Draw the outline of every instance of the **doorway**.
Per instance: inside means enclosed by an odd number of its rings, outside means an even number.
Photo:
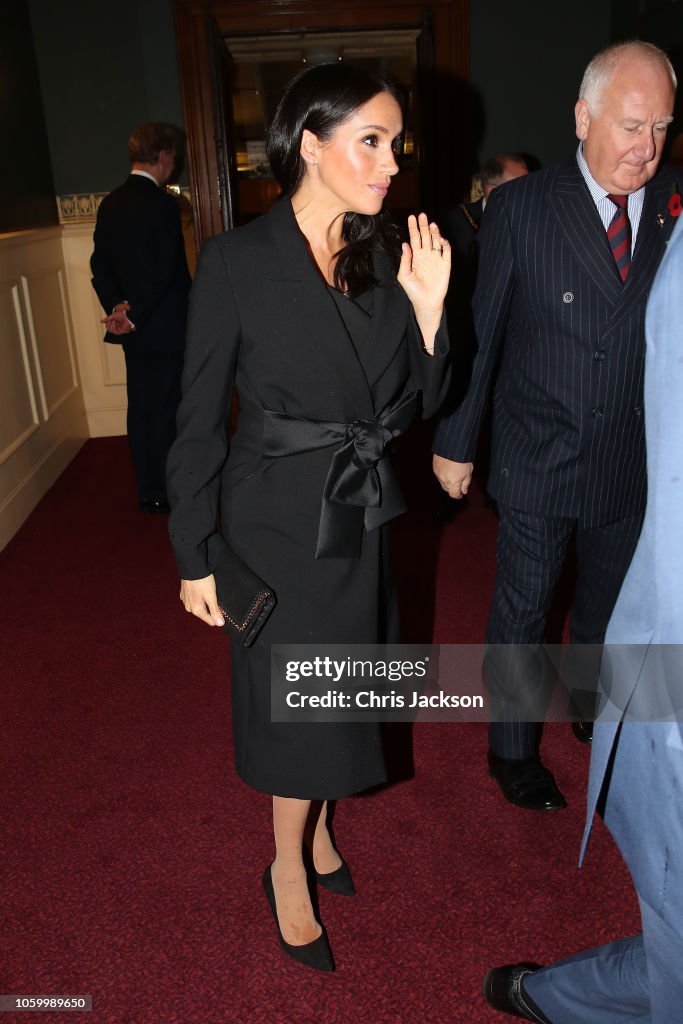
[[[228,160],[234,162],[235,189],[232,194],[233,206],[226,227],[241,223],[267,210],[279,195],[266,158],[266,133],[279,100],[289,80],[306,67],[332,62],[357,63],[390,77],[400,84],[407,99],[401,171],[392,184],[390,207],[397,217],[419,204],[418,159],[420,129],[417,96],[417,29],[398,29],[393,31],[311,32],[289,33],[267,36],[245,36],[227,37],[223,40],[233,70],[230,94],[224,101],[232,106],[227,120],[232,130],[232,150]]]
[[[195,232],[199,246],[204,238],[245,221],[269,208],[278,195],[265,158],[265,131],[286,82],[308,64],[336,60],[360,62],[387,73],[403,84],[408,96],[405,150],[400,173],[392,187],[392,212],[402,219],[406,212],[425,208],[431,216],[460,200],[457,166],[464,185],[470,172],[466,154],[455,145],[451,124],[456,116],[459,130],[466,121],[467,109],[454,110],[453,97],[467,77],[467,0],[436,0],[428,6],[404,0],[346,0],[343,7],[313,0],[264,0],[257,5],[236,0],[209,1],[199,10],[195,0],[176,0],[176,25],[182,93],[188,142],[188,162]]]

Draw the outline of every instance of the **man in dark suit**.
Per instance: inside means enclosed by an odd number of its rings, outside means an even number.
[[[468,492],[478,431],[496,370],[489,491],[498,503],[497,576],[487,630],[487,675],[495,711],[490,731],[489,769],[508,801],[525,808],[550,811],[566,804],[538,753],[540,726],[547,697],[547,677],[542,652],[546,619],[571,536],[576,536],[577,578],[570,634],[573,644],[600,644],[639,534],[646,491],[642,385],[645,302],[672,225],[666,209],[673,182],[667,171],[656,173],[674,102],[675,76],[665,54],[649,43],[635,42],[611,47],[593,59],[586,70],[575,110],[579,152],[567,162],[501,186],[492,194],[480,234],[480,264],[473,306],[478,348],[468,392],[460,405],[439,422],[434,442],[434,470],[443,488],[456,499]]]
[[[144,123],[133,132],[128,144],[132,170],[125,183],[104,198],[98,211],[91,264],[93,286],[107,315],[103,321],[107,329],[105,341],[122,343],[126,361],[128,405],[127,428],[142,512],[168,512],[165,481],[165,462],[175,435],[175,417],[179,401],[190,278],[187,266],[177,201],[162,189],[178,169],[183,135],[175,126],[161,123]]]
[[[647,313],[648,348],[645,375],[645,414],[647,441],[648,499],[643,530],[607,630],[602,679],[600,714],[596,720],[590,770],[585,847],[599,797],[604,805],[604,818],[630,870],[641,907],[642,933],[587,951],[542,969],[523,963],[493,969],[484,980],[484,998],[497,1009],[527,1020],[552,1024],[611,1024],[636,1021],[640,1024],[670,1024],[681,1019],[683,1003],[683,787],[683,537],[678,526],[683,488],[683,361],[681,357],[683,326],[683,218],[679,219],[650,296]]]

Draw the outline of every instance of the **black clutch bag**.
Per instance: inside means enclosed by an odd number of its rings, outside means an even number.
[[[218,604],[225,621],[224,629],[234,638],[239,640],[246,647],[252,645],[270,614],[276,603],[275,594],[228,546],[224,546],[214,566],[213,573],[215,580]]]

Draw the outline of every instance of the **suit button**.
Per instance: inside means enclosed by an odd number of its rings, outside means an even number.
[[[606,354],[605,350],[597,350],[594,354],[594,361],[602,361],[606,358]]]
[[[604,411],[602,407],[598,406],[598,407],[593,408],[592,413],[594,417],[600,417],[603,415]]]
[[[636,406],[633,411],[636,416],[641,416],[642,412],[643,411],[641,406]]]
[[[502,468],[500,472],[501,476],[505,477],[508,476],[509,472],[508,468]]]
[[[564,303],[568,304],[574,301],[574,294],[570,291],[568,291],[563,294],[562,298]]]

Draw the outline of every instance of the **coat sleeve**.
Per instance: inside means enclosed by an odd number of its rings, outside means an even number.
[[[208,239],[203,248],[191,293],[181,401],[177,418],[177,437],[169,454],[167,466],[168,495],[172,509],[169,521],[170,537],[182,579],[200,579],[210,574],[215,552],[220,545],[220,536],[217,531],[221,472],[227,457],[230,401],[235,375],[240,338],[240,322],[229,274],[220,248],[215,239]]]
[[[447,320],[445,310],[436,335],[433,356],[424,351],[421,333],[416,321],[412,305],[409,310],[408,333],[408,343],[411,372],[411,385],[422,391],[422,414],[425,419],[430,417],[438,411],[448,392],[451,366]]]
[[[473,308],[477,348],[473,364],[470,385],[461,403],[441,418],[436,428],[433,449],[437,455],[459,462],[473,461],[478,436],[506,331],[507,320],[514,289],[514,264],[512,234],[506,208],[499,190],[494,190],[490,197],[479,234],[479,266]]]
[[[683,491],[683,419],[680,414],[683,397],[683,356],[681,352],[683,313],[683,292],[680,287],[683,271],[683,217],[680,217],[651,291],[646,314],[647,351],[645,374],[645,426],[648,457],[648,496],[643,535],[653,535],[652,565],[648,568],[656,586],[655,611],[657,641],[662,644],[683,645],[683,539],[675,523],[679,522]],[[677,692],[683,684],[678,682]]]

